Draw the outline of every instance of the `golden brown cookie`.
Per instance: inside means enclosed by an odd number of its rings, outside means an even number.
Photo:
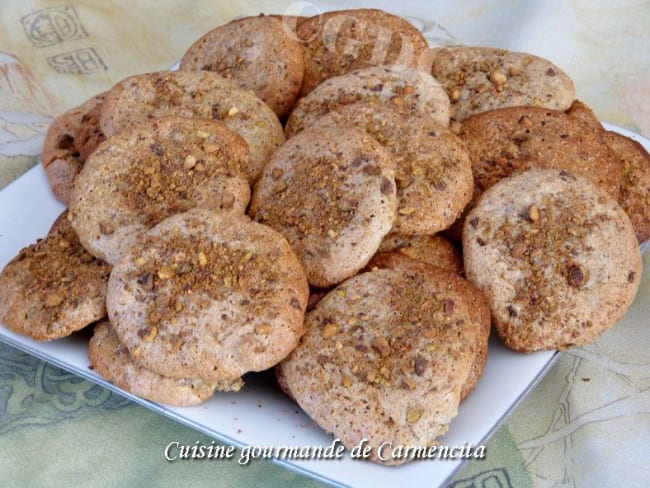
[[[586,344],[596,339],[624,315],[639,287],[642,263],[637,240],[629,219],[623,210],[610,195],[584,177],[553,169],[534,169],[502,180],[484,193],[465,221],[463,237],[463,252],[466,277],[482,290],[488,299],[496,329],[508,347],[525,352],[547,349],[565,349]]]
[[[81,105],[66,112],[55,119],[48,129],[41,154],[41,160],[51,187],[55,196],[64,203],[68,204],[74,178],[79,172],[88,156],[105,137],[98,125],[98,116],[105,94],[102,93],[93,97]]]
[[[261,16],[247,17],[235,20],[211,30],[194,43],[186,52],[181,60],[180,69],[190,71],[206,70],[215,72],[224,77],[232,80],[242,87],[251,90],[270,107],[281,118],[290,111],[299,93],[303,78],[304,67],[302,47],[293,33],[288,31],[283,18],[276,16]],[[287,26],[291,19],[286,19]]]
[[[422,54],[428,49],[426,41],[418,29],[402,18],[378,9],[358,9],[327,12],[301,21],[297,26],[297,35],[304,44],[305,72],[301,95],[306,95],[326,79],[344,74],[356,69],[382,65],[396,65],[417,68]]]
[[[347,448],[351,448],[366,438],[374,453],[382,442],[391,442],[395,445],[430,446],[447,430],[450,422],[457,413],[462,388],[470,371],[476,352],[474,348],[476,328],[472,326],[467,307],[455,291],[442,285],[432,275],[392,270],[379,270],[358,275],[344,282],[326,296],[306,317],[306,333],[297,348],[282,364],[282,373],[290,391],[303,409],[320,427],[338,437]],[[379,459],[374,455],[371,460],[394,464],[405,462],[409,459]]]
[[[247,173],[251,182],[255,181],[270,156],[284,141],[282,126],[273,111],[250,91],[241,88],[234,82],[209,71],[192,72],[182,71],[170,72],[166,71],[135,75],[125,79],[117,84],[107,93],[100,119],[100,126],[108,138],[121,130],[152,118],[159,118],[165,116],[176,116],[210,118],[223,122],[232,131],[242,136],[249,146],[251,159]]]
[[[466,46],[446,46],[434,48],[431,52],[431,72],[445,87],[452,104],[453,119],[461,121],[472,115],[494,109],[515,106],[536,106],[563,111],[570,107],[575,97],[574,83],[567,74],[548,60],[526,53],[488,47]]]
[[[200,404],[212,397],[215,391],[236,391],[240,389],[243,383],[241,381],[227,382],[208,381],[194,378],[170,378],[156,373],[142,366],[131,357],[126,347],[121,343],[110,322],[104,321],[95,325],[93,335],[89,343],[88,354],[90,361],[91,367],[105,379],[123,390],[150,401],[180,406],[187,406]]]
[[[444,89],[437,80],[427,73],[410,68],[379,66],[352,71],[343,75],[329,78],[306,96],[299,100],[288,118],[285,130],[287,138],[312,125],[314,120],[339,107],[363,101],[369,104],[386,104],[392,106],[406,117],[414,113],[423,113],[433,118],[443,126],[449,126],[449,99]]]
[[[468,118],[462,124],[460,136],[465,143],[472,159],[476,196],[503,178],[517,172],[532,168],[555,168],[583,175],[605,190],[616,199],[620,193],[621,163],[602,139],[601,131],[590,127],[576,118],[562,112],[536,107],[512,107],[489,111]]]
[[[304,267],[310,284],[323,287],[338,283],[353,275],[363,267],[377,250],[383,237],[390,231],[395,220],[397,201],[393,167],[384,149],[370,136],[356,129],[355,128],[307,129],[286,142],[271,158],[253,192],[249,213],[255,220],[272,227],[286,237]]]
[[[386,149],[395,167],[395,179],[397,186],[398,209],[393,231],[411,235],[430,235],[447,228],[456,220],[471,198],[473,190],[473,179],[470,159],[459,138],[429,116],[421,113],[413,113],[406,117],[391,105],[380,105],[364,102],[338,107],[313,122],[312,126],[324,129],[330,127],[354,127],[369,134]]]
[[[609,146],[620,159],[623,166],[621,184],[621,192],[619,203],[629,216],[639,243],[646,241],[650,236],[650,155],[641,144],[630,138],[612,131],[603,131],[603,137]]]
[[[145,234],[135,246],[131,247],[114,267],[109,281],[107,303],[109,317],[118,336],[138,363],[162,375],[174,378],[200,378],[212,381],[235,381],[248,372],[268,369],[278,363],[294,349],[304,331],[303,321],[308,295],[308,286],[303,269],[284,238],[270,228],[253,222],[245,216],[196,208],[187,212],[169,217]]]
[[[7,264],[0,275],[0,321],[13,331],[37,340],[51,340],[65,337],[104,317],[106,313],[105,299],[110,267],[85,251],[72,228],[65,211],[55,222],[46,237],[25,248],[11,261]]]
[[[250,199],[250,187],[245,173],[249,158],[248,148],[244,140],[221,123],[210,119],[171,117],[164,117],[145,122],[108,138],[90,157],[75,182],[70,203],[70,213],[72,224],[85,247],[94,255],[112,264],[116,262],[126,249],[136,242],[139,236],[168,216],[198,207],[243,214]]]

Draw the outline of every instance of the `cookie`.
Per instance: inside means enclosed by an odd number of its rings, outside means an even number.
[[[427,43],[420,31],[403,18],[378,9],[353,9],[328,12],[301,21],[296,28],[297,35],[304,44],[305,72],[301,95],[306,95],[326,79],[344,74],[356,69],[382,65],[398,65],[417,68],[422,54],[427,48]]]
[[[377,253],[390,253],[407,258],[417,260],[458,274],[462,274],[462,257],[456,247],[447,239],[440,235],[410,236],[392,232],[383,239]],[[372,266],[372,259],[369,265]]]
[[[461,402],[473,391],[483,374],[488,356],[488,343],[491,330],[491,314],[489,304],[483,292],[472,283],[463,278],[456,272],[438,266],[416,258],[410,257],[397,251],[389,251],[376,254],[368,265],[366,269],[389,269],[407,272],[425,273],[430,275],[442,286],[456,293],[467,305],[470,321],[474,329],[467,339],[475,338],[475,357],[469,374],[461,390]]]
[[[130,393],[150,401],[179,406],[188,406],[200,404],[212,397],[215,391],[238,391],[242,385],[242,381],[226,382],[219,382],[188,378],[170,378],[156,373],[140,365],[132,359],[126,347],[121,343],[112,326],[107,320],[95,325],[93,335],[89,343],[88,351],[91,367],[105,379],[122,389]]]
[[[222,123],[209,119],[174,117],[165,117],[145,122],[108,138],[90,157],[75,182],[70,203],[70,213],[73,225],[85,247],[94,255],[112,264],[116,262],[126,249],[135,243],[140,235],[168,216],[198,207],[243,214],[250,199],[250,188],[245,170],[248,164],[249,154],[245,141]]]
[[[99,128],[97,117],[104,99],[104,93],[93,97],[81,105],[66,112],[55,119],[50,126],[47,131],[41,155],[41,161],[54,195],[63,203],[68,204],[74,178],[79,172],[88,156],[105,137]]]
[[[105,300],[110,267],[85,251],[73,230],[67,217],[66,211],[55,222],[46,237],[21,250],[17,256],[7,264],[0,275],[0,322],[13,331],[37,340],[46,341],[65,337],[104,317],[106,313]]]
[[[619,203],[628,215],[635,230],[638,242],[641,243],[650,238],[650,156],[642,145],[630,138],[612,131],[603,131],[603,138],[621,161],[623,166],[621,184],[621,192]]]
[[[302,84],[304,68],[302,47],[293,33],[287,30],[282,17],[261,15],[234,20],[207,33],[198,40],[186,51],[181,60],[180,69],[190,71],[206,70],[215,72],[224,77],[232,80],[242,87],[251,90],[273,110],[278,117],[282,117],[290,111],[299,93]],[[286,19],[287,24],[292,20]]]
[[[387,151],[395,166],[395,179],[397,186],[398,209],[393,231],[410,235],[422,235],[433,234],[450,226],[458,217],[471,198],[473,190],[473,179],[470,159],[460,140],[447,129],[428,116],[420,113],[413,113],[406,117],[391,106],[368,103],[358,103],[339,107],[313,122],[313,127],[323,128],[334,127],[354,127],[366,132],[380,143]]]
[[[501,179],[516,172],[532,168],[555,168],[583,175],[605,190],[616,199],[620,193],[621,163],[601,138],[601,131],[590,127],[576,118],[562,112],[536,107],[512,107],[489,111],[470,117],[462,123],[460,137],[464,141],[472,159],[475,187],[478,195]]]
[[[129,249],[113,268],[108,285],[107,304],[109,318],[120,340],[139,364],[160,374],[174,378],[199,378],[211,381],[236,381],[247,372],[269,369],[288,355],[295,347],[304,331],[303,321],[308,295],[308,286],[303,269],[284,238],[270,228],[253,222],[245,216],[197,208],[168,218],[146,233],[135,246]]]
[[[437,47],[431,51],[431,74],[443,84],[451,101],[453,116],[455,120],[461,121],[472,115],[498,108],[517,106],[534,106],[563,111],[569,109],[575,98],[575,89],[573,81],[567,74],[548,60],[526,53],[516,52],[488,47],[464,46]]]
[[[303,265],[310,284],[323,287],[338,283],[351,276],[363,267],[377,250],[382,239],[391,229],[395,220],[397,201],[393,167],[384,149],[366,133],[348,127],[328,129],[307,129],[286,142],[271,158],[253,192],[249,213],[256,221],[270,226],[285,236]]]
[[[284,142],[282,127],[277,117],[271,109],[251,92],[241,88],[234,82],[210,71],[190,72],[185,71],[169,72],[165,71],[137,75],[124,79],[107,92],[100,119],[100,126],[106,136],[110,136],[121,130],[149,119],[175,115],[176,116],[210,118],[223,122],[228,128],[242,136],[249,146],[251,158],[247,173],[251,182],[255,180],[271,154]]]
[[[290,391],[303,409],[321,428],[337,437],[349,450],[365,438],[375,454],[380,444],[390,441],[393,445],[430,446],[446,431],[451,420],[457,413],[462,387],[467,378],[475,355],[473,334],[476,330],[471,324],[466,305],[454,291],[443,286],[428,274],[389,270],[378,270],[360,274],[344,282],[326,296],[305,318],[306,333],[293,353],[281,363],[282,373]],[[409,459],[390,459],[383,461],[373,455],[372,460],[395,464]]]
[[[641,258],[637,240],[629,219],[623,210],[610,195],[584,177],[553,169],[534,169],[502,180],[484,193],[465,221],[463,240],[464,265],[466,276],[484,292],[489,302],[496,330],[509,348],[525,352],[585,345],[597,338],[623,316],[635,296],[641,277]]]
[[[287,121],[285,128],[286,136],[290,137],[312,124],[314,120],[339,107],[363,101],[378,105],[385,104],[393,106],[406,117],[415,112],[421,112],[428,115],[444,126],[449,126],[449,99],[443,87],[431,75],[411,68],[381,66],[356,70],[343,75],[330,78],[297,102]]]

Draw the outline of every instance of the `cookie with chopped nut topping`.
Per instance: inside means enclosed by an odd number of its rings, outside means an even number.
[[[355,128],[341,127],[328,129],[307,129],[286,142],[271,158],[253,192],[249,213],[256,221],[269,225],[284,235],[296,253],[305,269],[310,284],[321,287],[336,284],[353,275],[363,267],[377,250],[383,237],[390,231],[395,220],[397,201],[393,166],[384,148],[369,135]]]
[[[127,349],[120,341],[109,321],[103,321],[95,325],[93,335],[89,343],[88,351],[91,367],[106,380],[126,391],[145,399],[156,402],[180,406],[187,406],[200,404],[212,397],[215,391],[238,391],[242,385],[241,380],[219,382],[193,378],[171,378],[158,374],[134,361]]]
[[[271,228],[254,222],[244,216],[197,208],[168,218],[146,233],[137,244],[127,251],[114,267],[108,284],[107,305],[109,318],[118,336],[136,362],[162,375],[174,378],[200,378],[212,381],[235,381],[247,372],[265,370],[275,365],[293,350],[304,331],[303,320],[308,297],[308,286],[304,271],[285,239]]]
[[[41,154],[41,160],[47,177],[54,194],[63,203],[68,204],[74,179],[81,169],[85,161],[90,154],[105,137],[99,126],[99,115],[105,94],[102,93],[91,98],[83,104],[68,111],[56,118],[49,127],[46,135]]]
[[[583,175],[605,190],[616,199],[620,193],[620,183],[622,168],[620,161],[603,140],[599,129],[593,128],[576,118],[559,111],[530,106],[496,109],[470,117],[462,123],[459,135],[464,142],[472,160],[475,186],[478,195],[501,179],[516,172],[532,168],[555,168]]]
[[[483,290],[488,299],[497,332],[510,348],[526,352],[547,349],[565,349],[590,343],[611,327],[625,314],[639,287],[642,263],[637,240],[628,216],[610,195],[584,177],[553,169],[534,169],[502,180],[484,193],[465,221],[463,236],[464,267],[467,278]]]
[[[248,148],[244,140],[221,123],[208,119],[173,117],[165,117],[145,122],[108,138],[90,157],[75,182],[70,203],[70,213],[72,224],[85,247],[94,255],[113,265],[130,245],[135,243],[140,235],[168,216],[197,207],[243,214],[250,199],[250,188],[245,171],[249,158]]]
[[[609,146],[620,159],[622,164],[621,192],[619,203],[629,216],[636,233],[639,244],[650,238],[650,155],[640,143],[621,134],[611,131],[603,131],[603,138]]]
[[[297,102],[287,121],[285,128],[286,136],[290,137],[307,127],[311,126],[314,120],[339,107],[362,101],[369,104],[389,104],[406,116],[418,111],[428,115],[445,127],[449,125],[449,98],[440,83],[427,73],[410,68],[387,66],[378,66],[352,71],[340,76],[329,78]]]
[[[453,116],[456,121],[461,121],[472,115],[494,109],[515,106],[536,106],[563,111],[570,107],[575,98],[575,89],[573,81],[566,73],[548,60],[526,53],[488,47],[464,46],[447,46],[433,49],[430,54],[431,72],[444,86],[451,101]]]
[[[0,273],[0,322],[15,332],[39,340],[46,341],[65,337],[106,316],[105,300],[110,266],[94,257],[83,248],[69,222],[65,211],[55,222],[46,237],[23,249]]]
[[[427,51],[427,44],[421,32],[414,26],[402,18],[378,9],[351,9],[327,12],[301,21],[296,28],[296,34],[304,44],[305,72],[301,95],[306,95],[326,79],[347,73],[356,69],[382,65],[398,65],[418,68],[422,54]]]
[[[281,17],[260,15],[235,20],[211,30],[195,42],[186,52],[181,60],[180,69],[191,71],[204,70],[216,72],[243,87],[252,90],[261,99],[271,107],[278,117],[286,115],[292,107],[301,88],[304,69],[303,50],[294,33],[289,30]]]
[[[380,105],[362,102],[340,107],[315,120],[312,127],[324,128],[333,127],[354,127],[366,132],[385,148],[395,166],[395,179],[397,186],[398,209],[393,231],[411,235],[422,235],[433,234],[448,227],[456,220],[471,198],[473,190],[473,180],[470,159],[459,138],[428,115],[415,112],[406,117],[390,105]]]
[[[382,442],[391,442],[395,445],[430,446],[444,433],[457,412],[462,388],[468,376],[476,353],[474,335],[477,329],[472,325],[467,306],[459,294],[426,273],[384,269],[360,274],[344,282],[326,296],[305,318],[306,332],[297,348],[281,364],[281,374],[295,400],[319,426],[338,437],[347,448],[352,448],[365,438],[375,450]],[[386,461],[393,464],[408,461],[403,459]],[[371,460],[381,462],[374,455]]]
[[[100,120],[100,127],[108,137],[123,129],[129,128],[149,119],[167,116],[175,116],[209,118],[223,122],[227,127],[244,138],[249,147],[251,156],[249,166],[246,172],[251,182],[255,180],[268,159],[278,146],[284,142],[283,129],[275,113],[261,100],[250,91],[239,87],[235,82],[224,78],[216,73],[205,71],[192,72],[186,71],[169,72],[169,71],[135,75],[122,80],[108,91],[102,109]]]

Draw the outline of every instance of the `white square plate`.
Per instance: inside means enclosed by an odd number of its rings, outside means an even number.
[[[0,340],[118,393],[157,412],[222,441],[238,446],[329,446],[334,439],[322,431],[290,400],[278,388],[269,374],[250,375],[244,388],[239,393],[220,393],[204,404],[194,407],[174,407],[152,403],[133,396],[105,381],[88,367],[86,334],[78,334],[71,337],[50,342],[37,342],[13,333],[0,324]],[[479,445],[485,442],[507,416],[544,375],[558,356],[555,350],[524,355],[508,350],[494,337],[490,344],[488,362],[483,376],[476,389],[460,407],[459,415],[452,421],[449,431],[439,442],[445,446]],[[0,269],[25,246],[44,236],[57,216],[64,210],[64,206],[53,197],[42,168],[38,165],[0,192]],[[347,451],[341,460],[326,460],[274,461],[288,468],[335,485],[360,487],[435,486],[443,484],[459,468],[463,461],[435,459],[417,461],[397,467],[385,467],[370,462],[353,460]],[[629,131],[612,126],[606,126],[641,142],[650,152],[650,141]]]

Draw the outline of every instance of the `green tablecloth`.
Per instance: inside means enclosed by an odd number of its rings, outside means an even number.
[[[347,7],[347,2],[251,2],[124,0],[90,1],[3,0],[0,6],[0,189],[36,163],[44,133],[51,118],[130,74],[168,68],[200,34],[236,15],[277,12]],[[210,442],[203,435],[0,342],[0,486],[316,486],[321,484],[282,467],[258,460],[244,467],[233,461],[189,461],[168,463],[162,455],[168,442]],[[647,271],[638,298],[626,319],[592,345],[567,352],[488,443],[486,460],[469,462],[451,483],[455,487],[500,486],[644,486],[650,478],[645,456],[650,446],[650,364],[647,353],[650,337],[650,285]],[[434,6],[426,2],[352,2],[356,6],[380,6],[414,19],[432,43],[483,44],[528,51],[548,57],[567,70],[576,82],[578,96],[593,107],[602,119],[650,136],[650,4],[646,2],[567,1],[533,2],[475,1],[460,3],[440,0]]]

